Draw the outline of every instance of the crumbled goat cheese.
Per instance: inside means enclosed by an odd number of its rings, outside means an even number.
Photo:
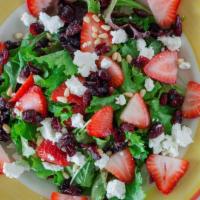
[[[153,152],[154,154],[158,154],[162,152],[162,147],[161,142],[165,140],[165,135],[163,132],[162,134],[155,138],[149,140],[149,147],[152,148],[153,148]]]
[[[104,154],[102,156],[101,154],[101,159],[100,159],[95,162],[95,166],[102,170],[103,169],[104,169],[109,161],[109,159],[110,159],[108,155]]]
[[[120,181],[115,179],[116,180],[109,181],[107,185],[107,193],[106,195],[108,199],[115,197],[117,197],[119,199],[123,200],[125,197],[126,190],[125,186],[125,183],[124,183]]]
[[[37,19],[31,15],[26,12],[22,14],[24,15],[21,16],[21,20],[24,24],[24,25],[28,27],[33,23],[37,21]]]
[[[72,126],[72,127],[77,128],[83,128],[85,123],[85,121],[83,119],[83,115],[82,115],[79,113],[75,114],[73,114],[71,118]]]
[[[59,16],[54,16],[52,17],[43,12],[40,12],[39,19],[43,24],[45,28],[45,31],[49,31],[51,34],[56,33],[58,33],[59,29],[64,26],[64,22],[61,20]]]
[[[84,95],[84,94],[87,89],[79,80],[79,79],[74,76],[73,76],[65,82],[66,85],[69,89],[70,93],[76,95],[80,97]]]
[[[151,92],[154,88],[155,86],[153,80],[151,78],[147,78],[145,81],[145,85],[144,85],[146,90],[149,92]]]
[[[86,161],[85,157],[81,152],[77,152],[74,156],[70,157],[68,157],[68,160],[73,163],[74,163],[78,166],[80,166],[80,167],[84,165]]]
[[[28,140],[24,139],[26,138],[21,137],[22,147],[22,152],[23,156],[28,157],[26,158],[30,157],[30,156],[35,154],[35,150],[30,146],[29,147]]]
[[[117,44],[124,43],[128,40],[128,36],[126,32],[122,29],[118,29],[120,30],[112,31],[111,30],[112,40],[112,44]]]
[[[55,171],[62,171],[63,169],[63,167],[53,164],[46,162],[42,162],[43,167],[48,170]]]
[[[29,166],[25,163],[23,162],[19,162],[15,161],[17,162],[8,163],[4,163],[3,166],[3,172],[7,177],[12,178],[19,178],[25,171],[29,171],[30,170]]]
[[[88,77],[90,73],[91,72],[95,72],[97,71],[96,60],[99,58],[96,53],[83,52],[79,50],[77,50],[74,54],[74,56],[73,63],[78,66],[78,72],[84,77]]]
[[[112,62],[108,59],[107,58],[103,58],[101,62],[101,68],[104,69],[108,69],[112,64]]]
[[[178,59],[178,64],[179,68],[184,70],[185,69],[190,69],[191,68],[191,64],[188,62],[186,62],[183,58],[179,58],[181,59]]]
[[[51,125],[52,118],[51,120],[51,118],[48,118],[44,119],[41,123],[42,127],[41,127],[37,129],[41,132],[41,134],[45,140],[46,139],[52,141],[54,143],[58,142],[62,135],[61,133],[57,132],[55,132]]]
[[[152,58],[154,55],[154,49],[151,47],[146,47],[146,43],[144,39],[138,39],[137,42],[137,48],[140,53],[138,54],[141,56],[143,56],[149,59],[153,59]]]
[[[182,45],[181,37],[174,36],[170,37],[172,36],[160,36],[162,37],[158,37],[158,40],[162,42],[169,50],[174,51],[179,51]]]
[[[124,95],[120,95],[114,99],[116,100],[115,103],[122,106],[126,104],[126,99]]]

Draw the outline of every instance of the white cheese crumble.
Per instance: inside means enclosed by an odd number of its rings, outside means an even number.
[[[101,62],[101,65],[100,65],[102,69],[108,69],[112,64],[112,63],[109,59],[105,58],[103,58]]]
[[[53,164],[46,162],[42,162],[43,167],[48,170],[55,171],[62,171],[63,169],[63,167]]]
[[[80,97],[84,95],[84,94],[87,89],[79,80],[77,77],[73,76],[65,82],[66,85],[69,89],[70,93],[76,95]]]
[[[190,69],[191,68],[191,64],[188,62],[186,62],[183,58],[179,58],[181,59],[178,59],[178,64],[179,68],[185,70],[186,69]]]
[[[115,197],[117,197],[119,199],[123,200],[125,197],[126,190],[125,186],[125,183],[124,183],[120,181],[115,179],[116,180],[109,181],[107,185],[107,193],[106,195],[108,199]]]
[[[28,140],[24,139],[26,138],[21,137],[22,147],[22,152],[23,156],[28,157],[26,158],[30,157],[30,156],[35,154],[35,150],[30,146],[29,147]]]
[[[56,33],[58,33],[59,29],[64,26],[64,22],[61,20],[59,16],[52,16],[52,17],[43,12],[40,12],[39,19],[41,21],[45,28],[45,31],[49,31],[51,34]]]
[[[51,141],[54,143],[58,142],[59,140],[62,136],[63,135],[59,132],[55,132],[52,127],[51,124],[52,119],[51,118],[48,118],[44,119],[41,123],[42,127],[38,128],[39,132],[40,131],[43,138]]]
[[[109,161],[110,158],[109,157],[107,154],[102,154],[101,157],[102,158],[96,161],[95,162],[95,166],[102,170],[103,169],[104,169]]]
[[[15,161],[17,162],[8,163],[4,163],[3,166],[3,172],[7,177],[12,178],[19,178],[25,171],[29,171],[30,170],[29,166],[25,163],[23,162],[19,162]]]
[[[149,92],[151,92],[154,88],[155,86],[153,80],[151,78],[147,78],[145,81],[145,85],[144,85],[146,90]]]
[[[76,164],[76,165],[81,167],[82,166],[85,164],[86,160],[85,156],[80,152],[77,152],[74,156],[70,157],[68,157],[68,160],[71,162]]]
[[[154,154],[158,154],[162,152],[162,147],[161,142],[164,141],[165,137],[165,135],[163,132],[162,134],[155,138],[149,140],[149,147],[152,148],[153,148],[153,152]]]
[[[21,20],[24,24],[24,25],[28,27],[33,23],[37,21],[37,19],[31,15],[26,12],[22,14],[24,15],[21,16]]]
[[[17,78],[17,83],[22,84],[26,81],[26,79],[19,76]]]
[[[139,52],[139,56],[143,56],[149,59],[153,59],[152,58],[154,55],[154,49],[151,47],[146,47],[146,43],[144,39],[138,39],[137,42],[137,48],[140,53]]]
[[[110,32],[112,36],[112,44],[117,44],[124,43],[128,40],[128,36],[126,32],[122,29],[118,29],[120,30],[112,31]]]
[[[78,72],[84,77],[88,77],[90,73],[91,72],[95,72],[97,71],[96,60],[98,60],[99,57],[98,57],[96,53],[83,52],[79,50],[77,50],[74,54],[74,56],[73,63],[78,66]]]
[[[158,37],[158,40],[162,42],[169,50],[174,51],[179,51],[182,45],[181,37],[174,36],[170,37],[172,36],[160,36],[162,37]]]
[[[114,99],[116,100],[115,103],[122,106],[126,104],[126,99],[124,95],[120,95]]]
[[[72,127],[77,128],[83,128],[85,124],[85,121],[83,119],[83,115],[79,113],[75,114],[73,114],[71,118],[72,126]]]

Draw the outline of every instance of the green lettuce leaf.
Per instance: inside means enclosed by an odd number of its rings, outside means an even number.
[[[85,129],[81,129],[77,128],[73,130],[73,133],[75,137],[77,142],[84,144],[92,143],[93,141],[92,137],[90,137],[87,133]]]
[[[93,12],[91,13],[99,14],[100,12],[100,4],[99,0],[87,0],[88,8],[88,12]]]
[[[130,55],[134,58],[136,58],[139,54],[139,53],[137,49],[137,45],[136,40],[131,39],[129,40],[125,43],[124,44],[120,44],[118,48],[119,48],[118,50],[123,57],[127,57],[125,56]]]

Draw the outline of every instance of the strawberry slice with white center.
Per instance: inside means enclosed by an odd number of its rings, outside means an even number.
[[[150,61],[144,68],[144,72],[150,77],[163,83],[171,84],[175,84],[177,79],[178,65],[178,56],[177,52],[176,52],[165,51],[158,54],[150,60]]]
[[[69,162],[67,160],[67,154],[59,149],[57,146],[50,141],[48,140],[43,140],[43,142],[37,147],[36,152],[39,158],[40,156],[41,160],[43,160],[57,165],[64,166],[68,166],[69,164]]]
[[[14,106],[21,111],[33,110],[39,113],[44,117],[47,115],[47,102],[45,97],[41,88],[37,86],[33,86],[16,102],[18,103]]]
[[[112,134],[113,126],[113,108],[110,106],[106,106],[96,112],[91,118],[89,123],[88,124],[86,128],[89,135],[92,136],[99,138],[103,138],[107,137],[107,136]]]
[[[133,157],[128,149],[126,149],[122,151],[116,153],[110,157],[109,161],[106,166],[106,170],[108,171],[116,177],[121,181],[127,183],[129,183],[133,181],[135,170],[135,162]]]
[[[101,56],[99,59],[99,65],[101,66],[103,62],[107,62],[105,63],[109,66],[106,66],[108,73],[110,77],[110,86],[115,87],[113,88],[117,88],[119,87],[123,84],[124,80],[124,75],[119,65],[109,57],[105,56]]]
[[[164,194],[169,194],[173,189],[181,178],[186,172],[188,168],[189,164],[189,162],[188,161],[170,157],[159,155],[158,155],[153,154],[149,156],[146,162],[147,169],[151,177],[152,177],[156,184],[159,190]]]
[[[53,192],[51,195],[51,200],[87,200],[89,199],[85,196],[74,196],[63,194],[57,192]]]
[[[152,12],[158,24],[163,28],[169,28],[175,21],[177,15],[177,11],[180,3],[180,0],[147,0],[147,1]]]
[[[149,113],[147,109],[147,107],[144,101],[140,95],[141,94],[136,93],[129,101],[127,105],[122,113],[120,117],[120,119],[124,122],[132,124],[137,127],[140,128],[146,128],[149,126],[150,120]]]
[[[95,51],[95,47],[99,45],[100,44],[104,44],[108,46],[111,46],[112,40],[110,33],[110,27],[108,26],[94,14],[92,13],[87,13],[84,17],[83,19],[83,23],[81,33],[81,51],[86,52],[93,52]]]
[[[196,82],[192,81],[190,81],[187,86],[187,89],[186,94],[182,108],[183,117],[188,118],[195,118],[200,116],[200,84]]]
[[[36,17],[39,16],[40,11],[41,12],[50,6],[50,4],[55,0],[26,0],[26,4],[28,9],[30,13],[31,14]]]
[[[4,163],[9,163],[10,161],[10,160],[7,154],[4,150],[0,144],[0,174],[3,174],[3,167]]]

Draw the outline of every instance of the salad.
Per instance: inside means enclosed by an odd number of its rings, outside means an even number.
[[[0,140],[6,143],[7,148],[13,148],[15,152],[10,158],[0,145],[0,172],[10,178],[19,178],[24,172],[32,170],[39,178],[46,179],[56,185],[58,190],[50,194],[52,200],[103,200],[107,199],[116,200],[141,200],[145,198],[144,186],[147,182],[156,185],[159,191],[165,195],[169,194],[184,175],[189,167],[189,162],[180,158],[180,151],[192,143],[192,130],[183,123],[183,119],[192,119],[200,116],[200,84],[192,80],[184,86],[177,84],[179,70],[189,70],[192,65],[178,54],[181,47],[182,24],[183,18],[176,14],[181,0],[147,0],[148,6],[133,0],[89,0],[85,1],[57,0],[26,0],[28,11],[21,16],[21,20],[27,28],[27,34],[15,33],[16,41],[0,41]]]

